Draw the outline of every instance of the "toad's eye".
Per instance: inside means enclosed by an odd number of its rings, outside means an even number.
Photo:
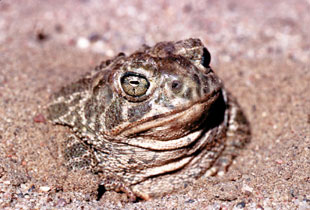
[[[133,97],[139,97],[144,95],[147,91],[150,85],[150,84],[146,77],[142,75],[132,72],[128,72],[124,74],[121,79],[121,85],[124,92],[129,95]]]

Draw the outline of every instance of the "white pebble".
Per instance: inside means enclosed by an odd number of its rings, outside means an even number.
[[[80,37],[77,42],[77,47],[83,49],[85,49],[89,47],[90,45],[90,43],[88,39],[83,37]]]
[[[247,191],[252,193],[253,192],[253,188],[245,184],[244,184],[242,188],[243,193],[244,192]]]
[[[48,186],[44,186],[40,187],[40,190],[44,192],[48,192],[50,189],[50,187]]]

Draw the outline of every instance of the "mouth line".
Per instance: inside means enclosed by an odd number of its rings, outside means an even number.
[[[157,119],[169,117],[169,116],[178,114],[183,112],[191,107],[196,105],[197,104],[201,104],[206,102],[212,98],[216,98],[216,96],[218,96],[221,91],[221,87],[219,87],[216,89],[211,93],[194,102],[187,106],[182,108],[175,111],[171,111],[166,113],[161,114],[146,118],[135,123],[133,123],[129,126],[122,129],[121,133],[125,130],[129,130],[133,127],[138,126],[145,123],[150,123],[157,120]],[[209,75],[212,71],[210,67],[210,69],[211,71],[207,72],[206,75]],[[214,101],[213,99],[212,101]]]
[[[204,107],[209,104],[212,104],[220,94],[220,89],[214,91],[205,97],[200,100],[194,102],[187,106],[177,110],[168,112],[163,114],[152,116],[136,122],[127,124],[122,127],[117,128],[109,134],[106,133],[102,135],[104,136],[112,141],[117,142],[129,144],[134,139],[140,139],[140,143],[146,139],[148,139],[144,136],[134,135],[154,128],[164,127],[162,126],[168,125],[175,121],[179,120],[182,118],[187,119],[187,117],[190,117],[200,111]],[[157,139],[149,138],[151,140],[157,142],[169,142],[174,140],[172,139]],[[184,138],[192,132],[188,134],[183,136]]]
[[[215,101],[213,100],[218,96],[220,91],[218,90],[217,90],[200,100],[198,100],[183,108],[175,111],[171,111],[166,113],[153,116],[140,121],[139,123],[139,121],[135,123],[129,127],[126,128],[130,129],[133,127],[138,126],[144,123],[149,123],[157,120],[158,119],[162,118],[169,117],[172,115],[180,114],[181,113],[188,110],[189,108],[194,106],[198,104],[202,104],[210,100],[211,98],[211,101]]]
[[[155,127],[159,127],[163,125],[168,124],[183,117],[184,117],[187,113],[189,117],[195,110],[195,108],[201,108],[201,106],[205,106],[205,104],[208,100],[212,104],[216,100],[220,94],[220,89],[214,91],[206,97],[191,104],[192,105],[187,106],[180,110],[159,115],[155,119],[152,117],[147,118],[142,121],[131,124],[119,129],[117,133],[113,135],[103,134],[104,139],[112,142],[119,143],[141,148],[157,151],[169,150],[173,150],[185,147],[191,144],[201,137],[205,131],[204,129],[195,129],[183,136],[180,136],[173,139],[165,139],[167,140],[153,138],[149,138],[144,136],[129,137],[133,134],[141,132],[145,130],[151,129]],[[163,120],[159,119],[163,118]]]
[[[174,139],[166,140],[147,138],[140,136],[132,138],[124,138],[124,137],[120,139],[122,143],[132,146],[157,151],[170,150],[174,150],[186,147],[187,146],[198,140],[208,131],[202,128],[203,129],[195,129],[187,134]],[[148,122],[143,122],[140,126],[144,124],[152,124],[152,127],[160,127],[161,124],[165,124],[167,122],[173,121],[182,116],[187,110],[192,111],[187,108],[182,110],[177,113],[173,114],[178,116],[172,116],[171,118],[171,114],[165,116],[171,119],[161,121],[156,123],[154,120],[146,121]],[[219,94],[219,92],[215,92],[215,93],[209,96],[207,100],[205,100],[197,101],[196,103],[192,104],[190,109],[195,106],[204,106],[203,103],[212,98],[212,101],[216,100],[216,99]]]

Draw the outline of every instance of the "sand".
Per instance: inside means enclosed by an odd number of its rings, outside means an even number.
[[[0,0],[0,209],[214,209],[310,209],[310,38],[309,34],[310,12],[310,0],[285,1],[281,0],[201,1],[120,1],[71,0],[65,1],[56,0],[36,1]],[[131,53],[145,43],[151,45],[163,40],[180,40],[190,37],[199,37],[205,43],[212,55],[212,67],[224,82],[225,86],[238,100],[251,124],[252,132],[251,141],[236,159],[225,176],[203,178],[178,192],[148,201],[127,203],[124,194],[109,192],[104,193],[100,200],[96,200],[96,176],[80,173],[68,174],[64,170],[60,153],[60,145],[68,129],[52,125],[45,120],[44,109],[52,92],[57,90],[63,85],[75,80],[104,60],[120,52]]]

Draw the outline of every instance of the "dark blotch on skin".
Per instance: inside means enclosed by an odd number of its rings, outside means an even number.
[[[143,104],[136,106],[133,107],[128,110],[128,120],[131,122],[133,122],[137,120],[142,118],[144,115],[150,111],[152,107],[151,104],[147,103],[143,103]]]
[[[153,50],[153,52],[159,56],[160,57],[165,57],[171,55],[175,52],[176,48],[175,50],[175,45],[173,43],[167,42],[169,43],[160,43],[155,46]]]
[[[85,117],[87,120],[89,122],[94,113],[95,110],[94,107],[93,99],[91,98],[92,99],[88,99],[85,104],[85,110],[84,108],[85,113]]]
[[[199,85],[196,89],[197,94],[200,98],[201,96],[201,89]]]
[[[202,77],[202,81],[203,85],[206,85],[204,86],[208,85],[208,83],[209,79],[207,75],[203,75]]]
[[[187,89],[183,95],[183,97],[189,100],[193,99],[192,98],[192,89],[191,88],[187,88]]]
[[[193,79],[196,83],[196,84],[200,85],[201,83],[198,75],[197,74],[193,74]]]
[[[107,111],[106,114],[106,119],[105,124],[107,129],[111,129],[118,125],[123,121],[122,116],[122,110],[121,101],[117,100],[114,100],[111,105]]]
[[[100,118],[102,114],[103,112],[104,114],[105,109],[105,105],[103,104],[101,104],[97,106],[96,109],[96,116],[95,131],[98,132],[99,132],[100,129],[102,125],[101,126]]]
[[[70,103],[69,106],[73,106],[79,103],[82,98],[81,95],[76,96]]]
[[[127,163],[129,164],[133,164],[138,162],[133,158],[129,158],[131,159],[128,159]]]
[[[204,86],[206,87],[203,87],[203,93],[206,94],[209,92],[210,92],[210,90],[208,86]]]
[[[56,119],[62,116],[68,112],[68,106],[64,103],[57,103],[59,104],[54,104],[48,107],[48,118],[52,120],[55,119]]]
[[[80,157],[84,155],[87,151],[87,147],[85,145],[77,143],[77,144],[72,145],[72,146],[65,149],[64,154],[65,154],[64,157],[66,161],[67,159],[67,161],[71,159],[76,157]]]
[[[242,112],[240,111],[239,110],[236,114],[236,118],[235,121],[236,121],[240,124],[248,124],[248,122],[246,118]]]
[[[149,164],[153,162],[158,159],[158,154],[154,153],[153,154],[152,158],[148,159],[142,159],[142,160],[145,164]]]
[[[106,89],[105,87],[108,87],[107,84],[108,83],[111,76],[111,71],[109,70],[105,70],[103,75],[101,75],[101,79],[100,80],[96,85],[97,86],[93,87],[93,95],[96,96],[103,90],[101,90],[104,86],[104,90]]]
[[[91,163],[91,161],[87,159],[83,159],[83,160],[75,162],[70,163],[68,167],[67,166],[68,170],[79,169],[83,169],[89,167]]]
[[[171,43],[171,44],[164,45],[166,46],[163,48],[167,54],[168,55],[172,54],[175,50],[175,48],[174,44]]]

